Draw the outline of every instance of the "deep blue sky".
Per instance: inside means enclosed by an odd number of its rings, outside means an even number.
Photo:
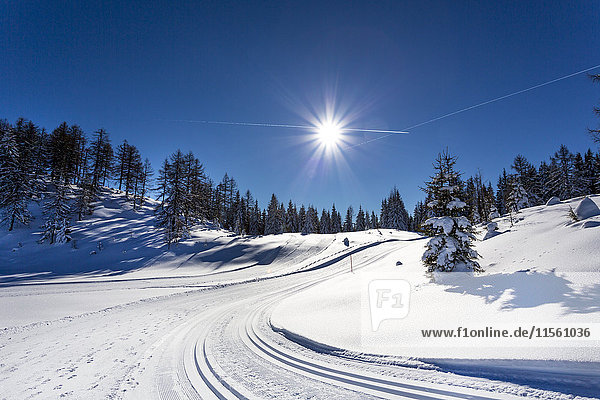
[[[396,184],[410,209],[422,195],[418,188],[432,172],[431,161],[446,146],[459,157],[458,168],[468,176],[478,170],[495,184],[499,172],[520,152],[537,164],[564,143],[574,152],[593,147],[585,129],[599,124],[591,109],[600,102],[600,90],[584,74],[529,92],[413,129],[409,135],[397,135],[341,152],[344,158],[311,160],[315,145],[306,141],[307,132],[276,128],[218,126],[168,121],[183,119],[305,124],[306,110],[322,113],[325,100],[335,97],[338,108],[353,115],[352,127],[401,129],[474,104],[600,64],[600,1],[432,2],[283,1],[271,2],[150,2],[5,1],[0,3],[0,116],[13,121],[21,115],[51,130],[64,120],[79,124],[88,134],[101,127],[109,130],[114,145],[125,139],[139,147],[157,169],[162,159],[178,148],[194,151],[216,182],[227,172],[236,178],[242,190],[249,187],[264,207],[272,191],[287,203],[287,199],[320,207],[359,205],[378,210],[381,198]],[[378,136],[358,134],[352,140],[358,142]]]

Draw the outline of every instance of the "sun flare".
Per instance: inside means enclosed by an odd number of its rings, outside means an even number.
[[[339,143],[341,136],[341,128],[340,126],[330,122],[327,122],[320,125],[317,130],[320,141],[326,146],[333,146]]]

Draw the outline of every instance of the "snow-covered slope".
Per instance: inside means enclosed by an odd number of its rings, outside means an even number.
[[[81,221],[72,220],[72,242],[62,244],[38,243],[43,222],[40,206],[33,202],[30,206],[34,219],[29,227],[20,227],[9,233],[5,227],[0,228],[0,300],[5,306],[0,309],[0,327],[17,326],[92,312],[121,304],[161,295],[168,295],[199,287],[206,287],[280,276],[311,268],[317,261],[358,249],[362,246],[396,237],[398,233],[385,233],[322,235],[285,234],[256,237],[240,237],[209,224],[198,227],[191,232],[191,238],[168,248],[163,241],[160,231],[155,228],[155,201],[149,200],[137,211],[119,190],[106,189],[98,202],[94,203],[94,213]],[[342,241],[347,235],[350,239],[350,247],[346,246]],[[91,289],[85,284],[102,284]],[[77,301],[73,301],[73,294],[77,294]]]
[[[12,232],[0,227],[0,283],[13,282],[29,283],[54,281],[59,282],[84,279],[89,280],[123,279],[165,277],[201,276],[253,269],[246,274],[236,274],[236,278],[253,278],[291,272],[304,267],[311,257],[322,252],[329,254],[346,249],[341,235],[311,235],[289,234],[255,237],[240,237],[209,224],[198,227],[191,232],[191,238],[167,248],[160,233],[155,227],[155,201],[149,200],[139,210],[133,210],[130,202],[126,200],[122,192],[107,188],[102,195],[102,199],[94,204],[94,214],[81,221],[72,220],[72,241],[65,244],[38,243],[43,222],[40,206],[34,202],[30,206],[34,219],[29,227],[19,227]],[[374,235],[350,234],[353,246],[373,241]],[[272,265],[277,265],[277,270],[272,269]]]
[[[568,218],[569,206],[576,208],[581,198],[555,205],[535,207],[523,210],[515,216],[512,227],[509,217],[498,219],[499,235],[476,244],[485,273],[473,275],[469,273],[437,273],[432,280],[426,277],[420,260],[425,242],[416,236],[413,242],[389,243],[377,249],[383,253],[379,260],[355,259],[359,271],[332,280],[284,300],[272,314],[272,324],[290,335],[310,341],[362,353],[372,353],[423,358],[433,357],[438,358],[550,359],[568,361],[600,361],[600,216],[573,223]],[[591,338],[498,339],[494,338],[423,338],[422,329],[455,329],[459,327],[507,329],[512,333],[518,328],[530,329],[534,327],[591,328]],[[383,320],[378,330],[372,331],[368,283],[382,279],[404,279],[411,285],[409,311],[405,318]],[[600,196],[591,196],[592,200],[600,204]]]
[[[437,342],[420,338],[415,329],[451,326],[532,324],[541,321],[582,324],[598,322],[597,245],[600,231],[598,216],[571,224],[567,219],[568,204],[524,210],[512,228],[508,220],[499,220],[501,234],[478,245],[487,273],[480,275],[438,275],[434,284],[425,277],[419,260],[425,240],[418,234],[385,230],[332,235],[289,234],[241,238],[210,226],[197,227],[191,238],[167,250],[154,226],[153,202],[135,212],[119,192],[111,191],[96,206],[95,215],[73,224],[74,245],[37,244],[35,234],[41,222],[38,209],[32,226],[0,234],[0,398],[172,398],[214,393],[206,382],[220,386],[219,393],[247,393],[249,398],[357,398],[410,396],[418,398],[447,397],[509,398],[514,395],[564,399],[577,395],[594,397],[600,389],[600,365],[598,361],[598,342],[585,341],[538,345],[535,341],[516,346],[497,342]],[[365,288],[370,281],[387,277],[407,279],[411,285],[410,311],[405,319],[383,321],[379,331],[371,332]],[[500,370],[497,363],[472,359],[490,358],[552,358],[561,362],[520,364],[508,359]],[[448,370],[471,376],[474,370],[487,371],[484,378],[455,375]],[[318,349],[315,353],[296,342]],[[389,354],[385,358],[364,353]],[[422,360],[407,359],[409,354]],[[453,360],[438,357],[461,357]]]

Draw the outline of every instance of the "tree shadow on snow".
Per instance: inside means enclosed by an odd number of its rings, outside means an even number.
[[[224,247],[213,252],[208,252],[205,250],[194,253],[178,267],[186,265],[192,265],[200,263],[209,264],[213,264],[213,272],[226,265],[250,263],[251,264],[241,267],[226,271],[235,271],[248,268],[257,265],[269,265],[277,258],[283,246],[268,248],[259,248],[254,245],[239,242],[238,237]]]
[[[501,300],[501,309],[508,310],[523,308],[531,308],[547,304],[558,304],[564,307],[567,313],[591,313],[600,311],[600,284],[588,285],[582,290],[574,290],[570,281],[552,271],[526,271],[507,274],[502,273],[476,276],[466,273],[450,273],[440,278],[438,283],[448,285],[447,292],[465,294],[481,297],[488,303],[493,303]]]

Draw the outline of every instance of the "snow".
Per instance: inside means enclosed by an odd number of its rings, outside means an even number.
[[[454,218],[446,216],[444,217],[436,217],[430,218],[425,221],[423,225],[428,226],[432,226],[433,230],[437,231],[441,228],[442,232],[446,234],[452,233],[451,232],[454,227]]]
[[[553,196],[546,202],[546,206],[550,206],[558,204],[562,203],[561,202],[559,198],[555,196]]]
[[[566,216],[571,201],[551,208],[537,207],[520,211],[512,228],[508,217],[496,220],[500,235],[476,244],[485,273],[440,274],[427,278],[420,260],[427,239],[417,234],[386,229],[333,235],[282,234],[259,237],[240,237],[206,224],[190,231],[190,238],[167,249],[154,225],[154,201],[134,212],[120,192],[111,190],[94,207],[94,214],[82,221],[72,221],[72,242],[52,245],[36,243],[42,222],[39,208],[32,205],[33,225],[0,235],[0,364],[1,398],[149,398],[206,394],[203,372],[212,368],[218,376],[206,378],[225,391],[229,386],[239,393],[265,398],[369,398],[386,396],[374,390],[369,376],[380,377],[419,398],[441,390],[452,398],[476,395],[493,398],[524,396],[547,398],[572,398],[571,394],[590,397],[598,392],[600,348],[597,340],[519,344],[481,341],[453,343],[420,339],[417,329],[463,326],[508,326],[537,323],[586,324],[594,327],[600,320],[599,258],[600,215],[572,224]],[[372,333],[367,289],[369,282],[388,278],[404,279],[410,287],[410,304],[406,318],[382,320],[378,331]],[[554,376],[584,382],[571,393]],[[194,346],[204,343],[205,358],[199,358]],[[260,341],[278,349],[276,354]],[[298,367],[299,358],[309,360]],[[528,377],[518,382],[514,375]]]
[[[575,209],[575,213],[579,219],[585,219],[596,216],[600,215],[600,210],[594,201],[587,197],[584,197]]]
[[[462,201],[457,199],[454,199],[448,203],[448,209],[452,210],[455,209],[461,209],[465,207],[466,207],[466,203]]]
[[[485,235],[482,240],[487,240],[491,238],[500,234],[501,233],[497,232],[498,228],[498,224],[495,222],[491,222],[486,225],[486,227],[487,231]]]
[[[426,277],[420,260],[424,250],[425,240],[408,233],[404,242],[386,244],[378,249],[380,256],[376,260],[355,258],[355,274],[347,274],[285,299],[274,310],[271,321],[274,327],[314,342],[361,354],[378,354],[424,360],[437,365],[448,359],[471,360],[472,369],[481,364],[480,359],[520,360],[522,370],[534,360],[546,360],[548,368],[559,374],[566,373],[570,362],[580,362],[600,383],[600,256],[600,216],[590,218],[594,225],[570,224],[567,215],[570,205],[578,204],[576,199],[551,207],[540,206],[520,210],[512,227],[508,217],[497,219],[498,235],[476,243],[474,248],[481,256],[480,262],[485,271],[481,274],[436,272],[432,280]],[[528,341],[471,338],[467,340],[422,338],[421,329],[454,329],[460,326],[474,328],[489,327],[512,329],[531,325],[542,326],[592,327],[595,337],[586,340],[543,339]],[[365,295],[370,281],[387,278],[407,280],[411,286],[409,314],[406,318],[385,320],[377,332],[371,330],[369,302]],[[400,270],[394,265],[399,258],[404,266]],[[591,196],[591,201],[600,202],[600,196]],[[444,227],[442,221],[436,219],[438,226]]]

